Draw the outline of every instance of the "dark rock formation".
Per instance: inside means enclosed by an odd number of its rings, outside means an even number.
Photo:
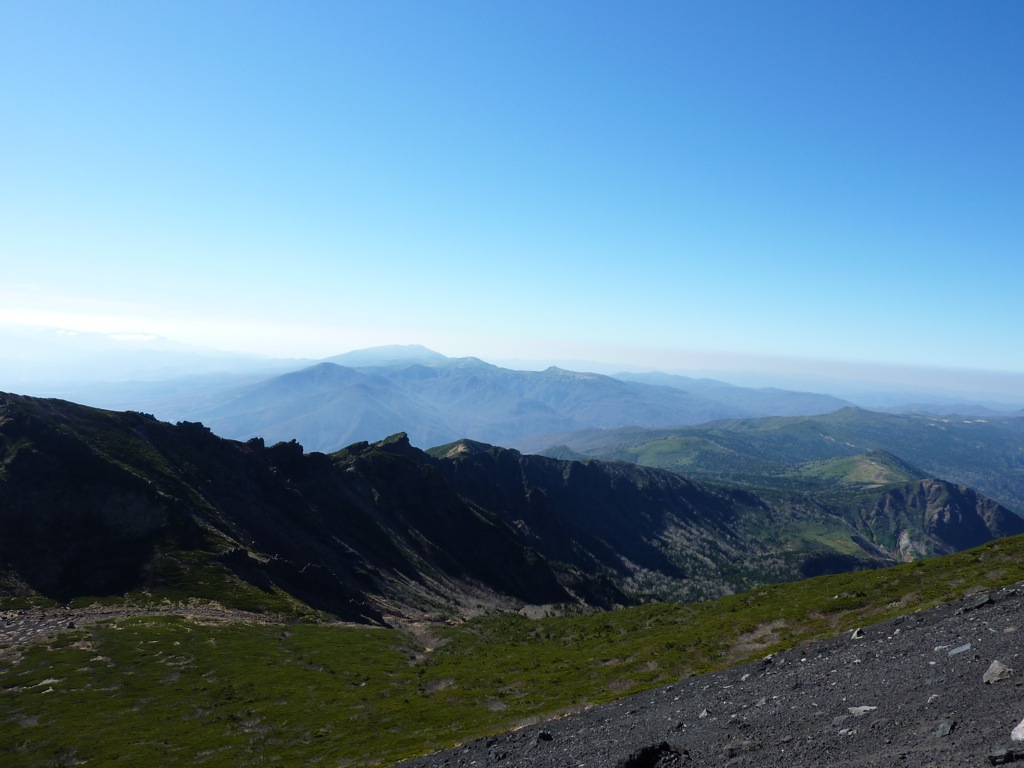
[[[972,491],[929,480],[891,493],[869,508],[841,499],[827,504],[799,493],[766,495],[696,483],[671,472],[617,462],[561,461],[463,440],[428,453],[413,447],[404,433],[373,444],[359,442],[333,455],[306,452],[295,440],[268,446],[259,438],[242,443],[221,439],[200,423],[167,424],[141,413],[103,411],[59,401],[0,394],[0,583],[65,601],[80,595],[114,595],[136,590],[164,591],[228,600],[232,578],[271,594],[284,594],[348,620],[373,622],[501,607],[569,603],[604,608],[650,599],[704,599],[776,581],[893,563],[903,558],[893,542],[906,540],[925,553],[968,547],[1001,533],[1024,531],[1024,521]]]

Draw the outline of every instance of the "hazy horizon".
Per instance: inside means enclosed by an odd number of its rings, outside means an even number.
[[[933,402],[937,404],[961,401],[1013,409],[1024,406],[1024,374],[845,362],[701,354],[645,348],[622,349],[623,359],[513,358],[487,354],[454,354],[413,342],[386,347],[420,347],[450,359],[473,357],[504,368],[539,371],[551,366],[606,375],[657,372],[687,377],[713,379],[744,387],[769,387],[834,395],[868,407]],[[155,336],[112,335],[26,327],[17,330],[0,325],[0,389],[22,394],[51,396],[88,391],[93,385],[153,384],[206,376],[241,375],[262,378],[300,369],[326,359],[376,348],[344,349],[313,358],[279,357],[191,345]],[[12,344],[12,338],[30,342],[20,345]]]
[[[852,382],[1024,401],[1024,303],[1024,184],[1023,103],[1018,79],[1024,68],[1024,5],[994,2],[823,3],[809,2],[648,3],[638,8],[609,3],[268,4],[167,2],[141,4],[9,3],[0,32],[0,93],[11,119],[0,122],[6,161],[1,196],[0,360],[17,360],[21,381],[69,361],[15,350],[18,329],[45,328],[110,336],[170,355],[181,345],[277,358],[317,359],[377,345],[419,343],[451,357],[704,373],[734,382]],[[82,353],[83,367],[103,355]]]

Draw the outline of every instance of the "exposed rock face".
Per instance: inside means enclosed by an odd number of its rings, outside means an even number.
[[[898,559],[902,562],[910,562],[928,554],[926,548],[919,543],[912,540],[909,531],[904,530],[900,532],[898,542]]]
[[[817,768],[824,765],[854,768],[890,768],[895,765],[932,766],[1002,765],[1024,759],[1024,751],[1015,740],[1024,740],[1024,701],[1016,694],[1007,696],[982,682],[982,674],[997,657],[1008,658],[1019,651],[1024,611],[1024,594],[1019,587],[993,593],[991,600],[965,611],[974,601],[923,611],[863,629],[864,637],[852,643],[847,636],[803,646],[736,668],[692,678],[576,714],[492,738],[487,743],[477,742],[401,764],[406,768],[474,765],[484,768],[626,765],[762,766],[766,768]],[[530,749],[540,728],[552,736],[545,749]],[[950,656],[949,650],[969,645],[971,650]]]
[[[85,593],[130,589],[146,557],[137,544],[148,544],[171,523],[168,504],[151,484],[122,465],[104,460],[90,446],[53,427],[47,420],[8,406],[0,410],[0,547],[0,567],[6,563],[40,591],[60,591],[65,584],[74,584]]]
[[[829,506],[799,493],[767,495],[703,485],[666,471],[616,462],[562,461],[465,441],[430,455],[413,447],[403,433],[373,444],[359,443],[330,456],[306,452],[294,441],[267,446],[259,438],[242,443],[221,439],[198,423],[165,424],[145,414],[102,411],[60,401],[0,395],[0,582],[60,599],[186,584],[198,568],[212,567],[270,592],[275,588],[348,620],[382,622],[385,616],[420,617],[431,612],[468,613],[483,605],[583,603],[605,608],[646,599],[704,599],[771,582],[895,563],[894,545],[902,530],[927,551],[944,551],[990,539],[995,531],[1024,531],[1024,521],[970,491],[936,481],[908,485],[884,498]]]
[[[927,478],[898,486],[875,495],[865,494],[860,501],[846,505],[847,516],[869,541],[894,560],[905,562],[932,555],[946,554],[979,545],[993,538],[1019,532],[1024,521],[1000,505],[968,488],[934,478]]]
[[[548,603],[572,600],[543,557],[523,546],[511,529],[453,492],[425,455],[410,446],[403,435],[378,446],[357,446],[338,458],[306,453],[295,442],[266,447],[258,439],[245,444],[220,439],[198,423],[165,424],[143,414],[106,412],[57,401],[2,395],[0,403],[0,574],[30,590],[63,600],[82,594],[121,594],[129,590],[161,587],[169,580],[187,579],[197,564],[213,563],[262,588],[278,587],[312,605],[349,620],[380,622],[386,609],[424,613],[431,605],[457,603],[475,590],[521,602]]]
[[[432,451],[444,476],[460,495],[495,513],[521,534],[523,541],[554,562],[569,563],[586,572],[605,571],[637,592],[655,592],[664,598],[692,600],[716,596],[764,582],[798,579],[907,561],[934,554],[947,554],[1009,533],[1024,532],[1024,520],[975,492],[935,479],[913,481],[888,489],[835,494],[828,502],[801,493],[755,493],[704,485],[665,471],[618,462],[588,462],[553,460],[465,440]],[[852,546],[831,548],[813,542],[803,534],[813,526],[822,526]]]

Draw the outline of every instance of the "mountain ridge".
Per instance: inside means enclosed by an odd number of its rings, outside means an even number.
[[[299,442],[228,441],[198,422],[163,423],[144,413],[103,411],[56,400],[0,395],[0,560],[1,582],[64,600],[82,594],[165,593],[195,577],[207,582],[207,598],[240,599],[266,605],[296,601],[350,620],[377,623],[434,615],[472,613],[472,603],[496,606],[559,604],[606,608],[650,599],[703,600],[761,584],[859,568],[870,568],[952,551],[1024,530],[1024,520],[974,492],[930,477],[874,488],[835,489],[832,496],[727,488],[689,479],[669,471],[620,462],[558,460],[464,439],[424,453],[403,432],[378,442],[357,442],[331,455],[305,451]]]
[[[887,451],[932,476],[974,488],[1024,515],[1024,418],[1010,416],[997,419],[917,414],[886,414],[859,408],[845,408],[826,415],[723,420],[689,427],[649,429],[631,427],[614,430],[590,430],[556,437],[553,448],[538,451],[547,455],[616,459],[660,467],[705,480],[749,487],[790,487],[793,478],[807,462],[835,459],[878,450]]]
[[[397,431],[407,432],[414,444],[426,447],[465,437],[519,448],[550,444],[543,436],[593,428],[639,425],[691,424],[734,416],[750,416],[765,413],[815,410],[843,405],[846,401],[804,393],[764,394],[733,387],[722,391],[747,393],[745,406],[675,387],[628,381],[601,374],[572,371],[553,366],[541,371],[513,371],[473,358],[445,358],[427,350],[399,360],[392,353],[340,356],[245,387],[229,389],[199,404],[169,404],[166,410],[155,407],[163,418],[197,420],[236,440],[260,435],[270,440],[296,439],[313,450],[335,450],[352,441],[381,439]],[[329,375],[327,365],[346,369]],[[353,361],[360,365],[339,366],[337,361]]]

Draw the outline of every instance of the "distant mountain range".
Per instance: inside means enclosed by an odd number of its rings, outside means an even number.
[[[975,488],[1024,515],[1024,417],[1012,416],[982,418],[920,414],[883,414],[856,408],[847,408],[825,415],[729,420],[676,429],[625,428],[614,430],[591,430],[560,436],[557,445],[541,452],[545,455],[576,459],[597,458],[629,461],[679,472],[689,477],[752,488],[809,488],[808,464],[880,450],[889,452],[934,476]]]
[[[617,379],[658,386],[668,386],[724,404],[736,409],[748,411],[750,415],[771,416],[794,416],[831,412],[854,404],[830,395],[793,391],[769,387],[757,388],[742,387],[707,378],[694,378],[657,372],[645,373],[624,373],[614,374]]]
[[[381,624],[390,616],[465,615],[475,605],[569,604],[605,607],[656,597],[664,599],[702,599],[760,584],[886,564],[964,549],[1000,536],[1024,532],[1024,520],[972,490],[922,475],[910,465],[880,454],[818,471],[818,492],[749,492],[694,482],[671,472],[627,463],[546,459],[463,439],[424,453],[400,434],[376,443],[359,442],[333,454],[307,453],[296,442],[230,441],[191,421],[172,426],[141,413],[104,411],[59,401],[0,394],[0,593],[69,599],[86,595],[134,594],[199,597],[262,608],[290,600],[351,620]]]
[[[143,409],[170,419],[210,400],[215,393],[227,394],[243,385],[324,362],[359,369],[421,364],[429,366],[442,365],[450,359],[421,345],[395,345],[362,349],[322,359],[278,358],[186,345],[152,334],[100,334],[57,329],[0,325],[0,389],[71,400],[100,407]],[[508,369],[536,371],[551,367],[612,375],[619,380],[674,387],[727,407],[729,417],[741,418],[768,415],[802,415],[827,412],[849,404],[896,413],[914,410],[939,415],[950,413],[974,416],[1024,415],[1023,377],[1013,374],[959,377],[956,372],[932,372],[933,386],[904,386],[832,377],[705,371],[697,378],[654,372],[620,373],[626,367],[598,361],[519,361],[498,364]],[[846,367],[847,375],[870,376],[872,371]],[[817,405],[810,393],[827,393]]]
[[[552,368],[542,371],[519,371],[502,368],[474,358],[449,358],[422,347],[380,347],[338,356],[294,372],[239,383],[226,381],[217,386],[200,380],[192,397],[186,387],[161,394],[155,387],[134,406],[169,420],[201,421],[219,434],[238,440],[259,436],[271,441],[296,439],[310,450],[331,451],[358,440],[377,440],[398,432],[406,432],[413,444],[425,447],[464,438],[526,449],[550,446],[550,436],[590,428],[685,425],[717,419],[828,412],[849,405],[845,401],[823,395],[768,389],[747,389],[718,382],[671,377],[653,382]]]

